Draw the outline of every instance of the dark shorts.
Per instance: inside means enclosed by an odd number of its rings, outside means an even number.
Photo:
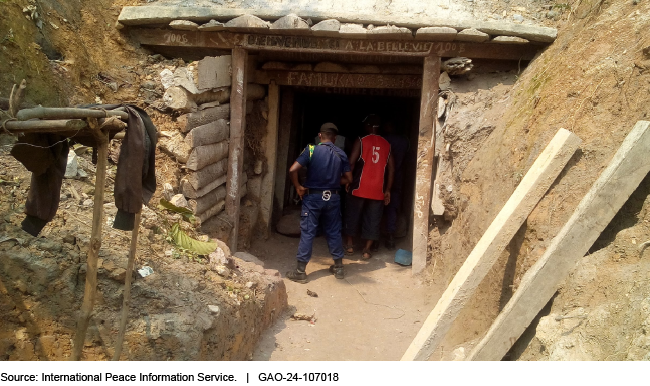
[[[361,228],[361,238],[367,240],[379,240],[380,236],[380,225],[384,208],[384,204],[383,200],[376,200],[357,197],[347,193],[343,233],[348,236],[356,236]]]

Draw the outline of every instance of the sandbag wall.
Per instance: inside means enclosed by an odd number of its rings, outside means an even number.
[[[224,211],[225,203],[230,127],[230,94],[231,74],[230,64],[231,56],[207,57],[186,67],[179,67],[173,73],[168,69],[161,73],[161,80],[166,90],[162,100],[166,108],[183,114],[176,119],[178,130],[161,139],[161,149],[172,156],[180,163],[184,165],[186,173],[181,178],[178,191],[186,198],[179,201],[191,209],[201,224]],[[247,100],[252,100],[264,98],[266,91],[263,86],[250,84]],[[242,198],[246,195],[247,176],[245,170],[242,179]]]

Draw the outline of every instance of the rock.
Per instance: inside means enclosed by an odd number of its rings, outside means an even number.
[[[176,206],[180,208],[185,208],[189,209],[189,205],[187,201],[183,195],[181,194],[176,194],[178,195],[174,195],[170,201],[171,204]]]
[[[198,88],[202,90],[230,86],[232,81],[231,72],[231,55],[221,55],[223,56],[211,57],[206,57],[198,62]]]
[[[444,61],[441,65],[441,70],[446,72],[450,75],[460,75],[469,72],[473,67],[472,60],[468,58],[464,57],[456,57]]]
[[[250,281],[246,283],[245,286],[250,289],[253,289],[257,287],[257,283]]]
[[[62,238],[63,243],[72,244],[70,245],[75,245],[76,241],[76,237],[74,235],[68,234]]]
[[[348,23],[344,23],[346,24],[341,24],[339,31],[339,36],[349,38],[362,38],[367,36],[368,31],[364,28],[362,24]]]
[[[473,28],[468,28],[470,29],[465,29],[461,31],[457,34],[456,39],[460,41],[479,42],[484,42],[489,40],[489,35],[478,30]]]
[[[451,80],[447,72],[442,72],[439,78],[439,89],[442,91],[448,90],[450,88]]]
[[[109,215],[114,216],[117,214],[117,208],[114,202],[108,202],[103,205],[104,208],[104,212]]]
[[[193,94],[198,94],[199,92],[193,75],[191,71],[186,68],[182,67],[175,70],[173,81],[174,85],[182,87],[188,91]]]
[[[228,260],[226,255],[222,248],[218,247],[217,248],[214,252],[213,252],[208,255],[209,256],[209,260],[211,264],[216,264],[217,266],[222,265],[226,265],[228,264]]]
[[[229,21],[225,25],[225,27],[230,30],[240,32],[262,32],[269,29],[270,23],[267,22],[254,15],[247,14],[238,17]]]
[[[264,266],[264,262],[259,259],[255,256],[246,252],[239,251],[241,252],[235,252],[234,256],[244,261],[254,263],[263,267]]]
[[[558,11],[554,10],[550,10],[546,13],[546,17],[549,19],[556,20],[558,19],[560,15]]]
[[[413,34],[411,30],[407,28],[402,27],[398,27],[394,25],[388,25],[384,26],[376,27],[372,29],[368,28],[367,34],[370,36],[375,36],[379,38],[398,38],[403,39],[408,38],[412,38]]]
[[[110,272],[110,278],[116,281],[124,283],[125,282],[126,274],[126,270],[123,268],[117,268]]]
[[[526,39],[518,37],[508,36],[499,36],[492,39],[492,42],[496,43],[509,44],[526,44],[530,42]]]
[[[307,22],[303,19],[299,17],[295,14],[290,14],[280,18],[270,25],[270,29],[277,30],[308,30],[309,26]]]
[[[213,19],[212,18],[209,22],[202,25],[198,27],[198,30],[206,32],[213,31],[220,31],[225,29],[225,24],[224,24]]]
[[[191,21],[185,20],[175,20],[169,23],[170,28],[177,30],[183,30],[194,31],[198,30],[199,25],[196,23]]]
[[[288,236],[296,237],[300,235],[300,212],[296,212],[291,214],[286,215],[281,218],[276,227],[278,233]]]
[[[446,41],[451,41],[455,39],[457,34],[457,30],[453,28],[449,27],[425,27],[419,28],[416,32],[415,38],[418,40]]]
[[[172,71],[168,69],[164,69],[164,70],[160,72],[160,79],[163,86],[165,90],[174,85],[174,75]]]
[[[71,149],[68,154],[66,169],[64,176],[66,178],[74,178],[77,176],[78,166],[78,162],[76,153]]]
[[[230,276],[230,270],[224,266],[217,266],[216,269],[217,274],[221,276],[226,278]]]
[[[311,27],[311,29],[316,36],[337,36],[340,30],[341,24],[338,20],[332,19],[328,19],[320,22]]]
[[[262,173],[263,169],[263,161],[259,159],[255,161],[254,168],[254,172],[256,175],[260,175]]]
[[[167,201],[171,201],[174,195],[174,193],[172,185],[169,183],[164,183],[163,186],[163,196]]]
[[[522,23],[524,21],[524,17],[522,15],[518,14],[514,14],[513,16],[513,20],[518,23]]]
[[[93,200],[91,199],[87,199],[83,202],[83,206],[85,206],[89,207],[93,205]]]
[[[215,305],[208,305],[208,310],[209,310],[211,314],[215,315],[219,315],[220,311],[220,310],[219,306]]]

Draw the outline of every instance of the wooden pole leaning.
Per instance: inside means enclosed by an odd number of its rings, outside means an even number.
[[[141,211],[135,215],[135,221],[134,228],[132,231],[129,255],[126,272],[125,283],[123,295],[123,303],[120,326],[118,337],[116,342],[114,355],[112,361],[119,361],[121,355],[130,306],[131,296],[130,294],[131,290],[131,284],[134,262],[136,254],[138,234],[141,218]]]
[[[427,360],[442,342],[454,321],[481,282],[530,213],[547,191],[573,155],[581,142],[580,138],[565,129],[560,129],[545,149],[537,158],[506,203],[487,229],[440,298],[402,358],[402,360]]]
[[[426,262],[428,246],[429,224],[429,209],[431,197],[432,175],[432,168],[434,159],[437,109],[440,69],[441,64],[439,56],[429,55],[424,60],[423,79],[421,97],[419,129],[417,155],[415,198],[414,202],[413,243],[412,273],[416,274],[422,272],[426,266]]]
[[[91,237],[87,253],[87,264],[86,277],[83,302],[77,324],[77,328],[74,339],[74,343],[71,360],[80,360],[81,355],[85,340],[86,333],[93,310],[97,287],[98,253],[101,246],[101,237],[103,221],[103,207],[104,191],[108,153],[108,131],[100,131],[98,121],[91,117],[88,121],[89,125],[95,136],[97,143],[98,156],[96,170],[96,176]]]

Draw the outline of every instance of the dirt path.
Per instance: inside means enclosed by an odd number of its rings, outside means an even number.
[[[403,267],[394,263],[394,253],[382,248],[368,261],[362,261],[359,253],[344,260],[346,267],[346,280],[337,280],[327,270],[332,263],[324,237],[315,239],[312,259],[307,269],[309,284],[300,284],[285,280],[290,308],[289,313],[263,334],[254,354],[253,360],[399,360],[419,329],[436,299],[430,299],[431,288],[412,277],[410,267]],[[267,240],[254,243],[250,252],[265,262],[265,267],[279,270],[282,274],[295,267],[295,255],[299,239],[274,234]],[[317,316],[314,325],[307,321],[294,321],[289,318],[295,312]],[[307,294],[307,289],[317,293],[319,297],[312,297]]]

